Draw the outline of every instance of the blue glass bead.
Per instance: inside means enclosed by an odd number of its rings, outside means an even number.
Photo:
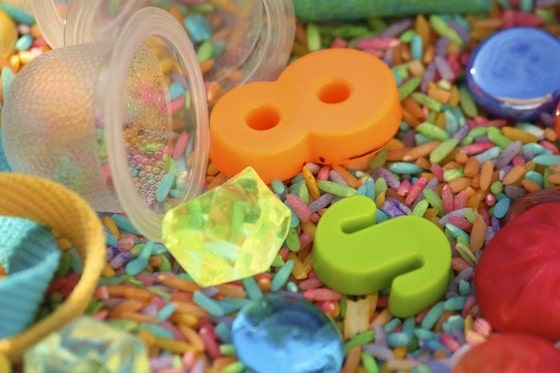
[[[554,36],[540,29],[525,27],[517,27],[497,32],[478,45],[471,55],[465,73],[467,87],[476,102],[494,115],[515,121],[533,120],[538,118],[541,113],[545,112],[552,113],[560,98],[560,66],[558,62],[560,57],[560,40]]]
[[[273,373],[277,372],[304,373],[316,372],[329,373],[337,373],[341,368],[343,360],[343,346],[340,334],[331,320],[320,310],[311,303],[295,297],[274,295],[258,299],[245,306],[237,315],[233,322],[231,332],[232,340],[238,357],[245,366],[258,373]]]

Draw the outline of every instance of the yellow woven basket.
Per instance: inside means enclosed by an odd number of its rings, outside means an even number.
[[[27,330],[12,337],[0,340],[0,355],[4,354],[10,361],[15,362],[20,360],[26,350],[50,333],[59,329],[77,317],[83,314],[92,296],[101,273],[105,264],[105,238],[102,225],[97,215],[86,201],[76,194],[60,184],[35,176],[12,173],[0,172],[0,215],[26,218],[48,227],[61,236],[67,238],[75,247],[83,262],[83,272],[79,281],[69,296],[53,313],[31,325]]]

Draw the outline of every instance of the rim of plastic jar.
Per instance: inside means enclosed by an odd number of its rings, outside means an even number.
[[[127,0],[114,18],[106,25],[100,25],[96,24],[96,16],[104,0],[69,0],[69,4],[62,36],[64,45],[71,45],[96,41],[109,39],[118,36],[128,19],[138,10],[150,5],[151,0]]]
[[[31,9],[37,25],[41,31],[42,36],[51,48],[56,48],[64,46],[64,35],[63,31],[65,26],[65,18],[61,17],[56,6],[56,2],[53,0],[31,0]],[[72,0],[67,0],[67,4]]]
[[[84,43],[115,37],[119,31],[120,27],[115,27],[102,32],[95,23],[95,16],[103,0],[64,0],[60,1],[52,0],[31,0],[31,8],[37,24],[44,38],[51,48],[57,48],[69,45]],[[125,6],[119,11],[119,15],[114,20],[114,24],[124,24],[126,20],[138,9],[149,5],[150,0],[131,0],[126,2]],[[66,4],[66,13],[63,17],[57,8],[60,3]]]
[[[250,81],[275,79],[286,65],[290,56],[295,33],[295,13],[293,0],[262,0],[263,10],[266,17],[266,26],[260,43],[260,47],[250,59],[255,61],[253,64],[254,68],[246,74],[244,78],[238,84],[243,84]]]
[[[247,52],[250,56],[250,63],[254,68],[247,70],[245,76],[236,85],[243,84],[250,81],[275,79],[288,62],[295,33],[295,13],[293,0],[262,0],[263,14],[266,20],[264,29],[257,43],[253,46],[253,50]],[[68,8],[64,19],[59,13],[56,7],[55,0],[32,0],[33,10],[37,23],[47,43],[53,48],[94,41],[100,39],[114,37],[120,32],[118,27],[111,28],[107,27],[103,33],[97,29],[98,25],[95,24],[95,15],[103,0],[64,0]],[[112,24],[123,24],[123,19],[128,18],[137,9],[148,6],[151,0],[127,1]]]
[[[157,7],[145,7],[134,13],[123,28],[115,42],[112,53],[109,57],[106,81],[112,83],[105,85],[100,105],[103,111],[105,125],[104,132],[108,155],[108,163],[114,187],[122,208],[138,231],[148,238],[159,241],[161,237],[161,224],[165,214],[151,210],[140,197],[133,183],[126,155],[122,126],[124,118],[123,95],[128,70],[140,46],[149,38],[157,37],[166,42],[176,53],[177,59],[183,67],[190,85],[191,103],[196,125],[196,135],[193,153],[195,161],[190,174],[191,178],[187,190],[180,203],[200,194],[203,188],[208,160],[209,134],[209,122],[205,88],[194,49],[184,29],[169,13]]]

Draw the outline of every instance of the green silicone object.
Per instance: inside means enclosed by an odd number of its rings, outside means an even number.
[[[375,225],[376,206],[373,200],[364,196],[353,196],[341,200],[332,205],[320,219],[316,231],[312,258],[315,272],[319,279],[328,286],[344,294],[351,295],[363,295],[390,288],[388,308],[391,313],[398,317],[413,316],[438,301],[446,290],[450,279],[451,251],[448,239],[439,227],[427,219],[414,216],[402,216]]]
[[[374,17],[395,17],[412,16],[418,14],[441,14],[464,13],[488,13],[491,7],[491,0],[294,0],[294,4],[296,15],[302,19],[308,21],[318,21],[349,20],[362,19]]]

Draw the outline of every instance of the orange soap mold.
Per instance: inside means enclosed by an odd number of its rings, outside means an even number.
[[[322,50],[301,57],[288,66],[275,82],[253,82],[234,88],[223,96],[214,107],[210,117],[210,157],[217,168],[226,175],[233,176],[248,166],[253,167],[264,181],[270,183],[275,177],[285,180],[295,176],[306,162],[325,164],[340,163],[378,150],[394,136],[398,129],[401,119],[401,107],[396,82],[389,68],[379,59],[365,52],[343,48]]]

